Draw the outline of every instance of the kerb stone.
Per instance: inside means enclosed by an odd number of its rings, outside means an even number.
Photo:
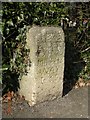
[[[61,27],[44,27],[34,26],[28,31],[27,36],[27,48],[31,49],[30,50],[30,55],[29,55],[31,62],[31,66],[28,70],[28,71],[27,75],[23,75],[22,79],[20,82],[20,88],[19,92],[21,96],[22,95],[26,97],[25,98],[29,103],[30,106],[32,106],[35,104],[49,100],[52,100],[58,96],[62,96],[63,89],[63,85],[64,67],[64,58],[65,48],[64,33]]]

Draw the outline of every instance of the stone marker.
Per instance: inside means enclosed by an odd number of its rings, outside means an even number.
[[[64,34],[62,28],[58,27],[44,27],[34,26],[28,31],[27,36],[27,46],[30,50],[30,54],[31,66],[29,70],[28,71],[27,75],[23,75],[22,79],[20,82],[20,95],[24,95],[26,100],[28,101],[30,106],[34,105],[34,104],[48,100],[51,100],[57,97],[58,96],[62,96],[63,86],[64,67],[64,57],[65,49]]]

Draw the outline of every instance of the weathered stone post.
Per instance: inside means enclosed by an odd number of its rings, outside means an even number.
[[[58,96],[62,96],[63,86],[64,67],[64,55],[65,49],[64,34],[62,28],[58,27],[41,27],[35,26],[31,28],[27,34],[27,46],[30,50],[30,54],[31,66],[29,70],[28,69],[28,74],[23,76],[21,81],[20,82],[20,94],[25,96],[25,98],[29,103],[31,106],[39,102],[42,102],[47,100],[51,100],[57,97]]]

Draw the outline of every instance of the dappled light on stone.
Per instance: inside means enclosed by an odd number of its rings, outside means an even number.
[[[22,77],[22,79],[20,82],[20,89],[19,93],[22,95],[24,95],[26,100],[29,101],[30,106],[31,106],[39,102],[41,102],[54,99],[55,98],[58,96],[62,96],[63,88],[63,83],[64,65],[64,54],[65,50],[64,35],[62,28],[58,27],[42,27],[34,26],[28,31],[27,36],[27,48],[31,49],[30,50],[30,54],[31,66],[28,70],[28,73]]]

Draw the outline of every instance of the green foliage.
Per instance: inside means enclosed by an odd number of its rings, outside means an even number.
[[[89,16],[90,9],[88,3],[80,3],[76,8],[76,10],[78,6],[77,14],[77,18],[79,19],[80,26],[79,24],[76,34],[80,33],[79,34],[79,37],[77,37],[76,46],[76,47],[79,51],[81,55],[81,57],[85,63],[85,68],[81,71],[80,76],[86,80],[90,80],[90,14]],[[87,24],[84,23],[87,22]]]
[[[61,3],[53,2],[41,2],[37,3],[31,2],[5,2],[1,4],[3,5],[3,7],[1,12],[0,13],[3,12],[2,17],[2,27],[0,27],[0,29],[2,28],[2,53],[2,64],[3,76],[2,74],[3,80],[3,85],[6,85],[5,89],[9,90],[13,88],[15,86],[11,83],[15,83],[16,79],[14,78],[16,75],[17,81],[21,78],[22,74],[25,74],[27,71],[27,66],[31,64],[30,63],[29,56],[28,55],[30,51],[25,47],[26,43],[26,33],[28,29],[28,26],[32,26],[34,24],[42,26],[51,25],[60,26],[61,24],[61,19],[67,17],[71,20],[75,20],[75,19],[79,21],[78,24],[79,24],[76,29],[76,35],[78,34],[82,37],[80,38],[78,37],[73,40],[73,44],[74,42],[77,49],[78,49],[81,55],[81,57],[85,62],[87,67],[82,71],[81,75],[87,74],[87,77],[90,76],[90,51],[89,50],[85,51],[83,50],[90,46],[89,38],[86,36],[89,34],[90,28],[87,29],[83,27],[82,22],[83,16],[84,18],[87,13],[87,19],[89,16],[89,8],[87,11],[86,8],[89,5],[86,3],[79,3],[77,6],[77,3],[69,3],[59,2]],[[85,29],[85,33],[83,36],[83,31]],[[90,24],[90,22],[88,22],[88,27]],[[76,8],[79,7],[78,9]],[[86,10],[86,14],[85,12]],[[86,70],[86,74],[85,72]]]
[[[3,36],[2,45],[2,64],[3,76],[2,74],[3,81],[2,81],[4,85],[6,85],[7,90],[11,90],[14,86],[15,85],[11,83],[13,83],[15,78],[14,77],[19,76],[20,76],[26,72],[26,70],[28,59],[28,51],[29,53],[28,48],[27,50],[25,46],[26,42],[26,32],[25,32],[27,28],[26,29],[26,24],[24,24],[23,20],[23,16],[21,16],[23,11],[22,12],[23,3],[3,3],[3,8],[2,25]],[[12,80],[12,76],[13,74],[13,79]],[[18,79],[17,80],[18,82]]]
[[[19,76],[19,80],[21,78],[22,74],[26,73],[27,71],[26,72],[27,65],[30,65],[30,62],[28,54],[29,52],[27,48],[25,47],[26,43],[26,33],[28,26],[35,24],[38,25],[58,25],[60,22],[61,15],[65,15],[66,13],[64,6],[65,6],[64,3],[59,3],[61,4],[55,3],[26,3],[28,2],[23,3],[15,2],[16,3],[11,2],[7,2],[2,4],[3,6],[2,25],[3,40],[2,41],[2,64],[3,76],[2,74],[3,80],[3,85],[6,85],[7,90],[11,90],[14,86],[12,81],[15,81],[12,79],[12,75],[15,76]],[[18,82],[18,79],[17,80]]]

